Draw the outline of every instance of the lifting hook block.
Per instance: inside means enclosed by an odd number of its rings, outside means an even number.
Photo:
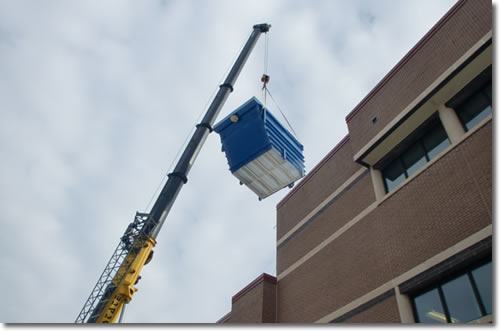
[[[261,78],[261,82],[263,82],[263,88],[265,88],[267,84],[270,80],[270,76],[266,74],[263,74]]]

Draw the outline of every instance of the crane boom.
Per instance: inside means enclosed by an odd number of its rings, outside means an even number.
[[[140,279],[140,273],[144,265],[151,260],[157,237],[183,185],[187,183],[187,176],[203,145],[218,115],[228,96],[233,90],[233,86],[256,43],[261,33],[267,33],[271,26],[267,24],[258,24],[253,26],[253,31],[232,67],[223,84],[220,85],[217,93],[206,112],[201,122],[196,125],[196,129],[172,172],[168,174],[168,179],[149,213],[141,213],[137,212],[133,222],[129,224],[111,258],[77,318],[75,323],[114,323],[118,317],[125,304],[129,302],[137,290],[134,286]]]

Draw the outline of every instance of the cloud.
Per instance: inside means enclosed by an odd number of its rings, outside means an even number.
[[[361,1],[339,2],[266,1],[242,2],[219,0],[209,2],[175,1],[104,1],[65,2],[52,0],[43,2],[13,1],[0,3],[0,133],[0,191],[3,229],[0,235],[1,262],[6,268],[0,279],[2,285],[1,322],[73,322],[136,210],[148,211],[147,205],[189,133],[196,124],[255,23],[270,22],[273,26],[269,35],[269,88],[278,105],[268,98],[268,107],[275,113],[281,107],[305,146],[306,166],[309,171],[347,132],[344,117],[451,6],[454,1]],[[126,311],[126,322],[214,322],[230,310],[232,296],[262,272],[275,274],[276,204],[287,194],[288,188],[260,202],[230,174],[217,134],[210,134],[160,234],[153,261],[144,268],[139,291]],[[264,60],[265,37],[261,38],[220,114],[219,119],[260,91]]]

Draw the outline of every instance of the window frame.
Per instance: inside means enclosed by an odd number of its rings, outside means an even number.
[[[492,101],[485,91],[489,87],[487,86],[492,86],[492,82],[486,83],[479,89],[455,109],[455,110],[464,130],[467,132],[471,130],[479,124],[482,120],[477,121],[477,117],[486,110],[490,107],[490,113],[492,114],[493,110],[492,105]],[[472,118],[467,121],[464,117],[466,113],[465,109],[466,103],[470,102],[474,98],[478,98],[479,96],[485,99],[482,101],[487,101],[487,106],[479,110]],[[490,114],[486,114],[488,115],[483,115],[483,120],[490,115]],[[474,109],[475,111],[478,109]],[[473,122],[478,121],[475,123]]]
[[[406,180],[432,160],[429,156],[429,151],[427,149],[423,140],[426,135],[440,125],[444,133],[449,144],[447,147],[452,144],[443,124],[440,119],[437,111],[432,115],[426,121],[415,130],[374,166],[374,168],[381,171],[384,188],[386,194],[390,193],[405,182]],[[408,175],[408,169],[402,157],[407,151],[415,145],[419,145],[424,152],[426,163],[416,170],[410,175]],[[397,160],[403,167],[404,180],[390,190],[387,184],[386,177],[384,171],[387,167]]]
[[[459,110],[460,107],[469,101],[478,94],[480,94],[486,97],[490,104],[492,114],[493,112],[493,91],[491,97],[484,92],[488,84],[493,85],[492,66],[491,64],[486,68],[480,73],[470,82],[449,100],[445,104],[446,106],[451,108],[455,110],[456,114],[459,119],[464,130],[467,132],[473,129],[475,127],[467,128],[467,124],[463,118],[463,114]],[[478,114],[484,110],[483,108]]]
[[[428,285],[421,289],[413,291],[409,293],[412,308],[412,312],[416,323],[422,323],[419,321],[415,298],[435,289],[437,289],[439,296],[441,305],[446,318],[446,323],[452,323],[448,305],[443,291],[442,286],[464,275],[466,275],[473,292],[474,298],[479,307],[481,315],[478,319],[494,314],[492,313],[487,313],[487,311],[475,280],[472,274],[473,271],[489,263],[493,264],[491,256],[489,258],[481,260],[444,278],[436,280],[432,285]],[[492,283],[493,281],[493,269],[491,269],[492,273]],[[472,320],[464,323],[469,323],[476,320]]]

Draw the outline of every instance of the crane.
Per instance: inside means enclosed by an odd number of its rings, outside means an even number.
[[[151,209],[148,213],[137,212],[133,220],[126,229],[109,261],[76,319],[75,323],[115,323],[125,304],[129,303],[137,290],[134,286],[141,278],[140,274],[143,267],[151,261],[157,237],[181,189],[188,180],[187,176],[200,150],[209,134],[216,119],[229,94],[233,91],[233,86],[256,43],[260,35],[269,31],[271,25],[265,23],[254,25],[251,34],[224,81],[207,110],[201,122],[197,126],[173,171],[168,174],[168,179]]]

